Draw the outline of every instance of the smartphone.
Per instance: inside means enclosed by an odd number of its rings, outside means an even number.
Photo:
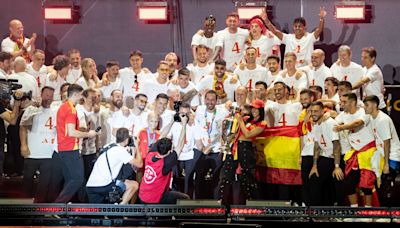
[[[99,132],[101,129],[100,125],[99,127],[96,128],[95,132]]]

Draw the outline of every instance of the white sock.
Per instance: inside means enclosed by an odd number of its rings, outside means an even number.
[[[358,204],[351,204],[350,207],[358,207]]]

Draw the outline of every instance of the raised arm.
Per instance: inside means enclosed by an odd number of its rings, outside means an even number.
[[[186,134],[186,127],[188,122],[188,118],[186,115],[181,117],[182,121],[182,129],[181,133],[179,137],[178,144],[175,150],[178,156],[179,157],[185,144],[185,139],[184,141]]]
[[[324,19],[327,13],[328,12],[326,12],[324,7],[320,7],[320,11],[319,14],[320,20],[318,28],[314,31],[315,40],[316,39],[318,39],[323,31],[324,27]]]
[[[266,9],[264,9],[261,14],[260,16],[263,20],[268,29],[276,36],[281,40],[283,40],[283,33],[274,26],[268,18],[267,14],[265,10]]]

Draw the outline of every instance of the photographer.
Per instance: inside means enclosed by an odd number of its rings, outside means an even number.
[[[130,155],[128,151],[129,143],[129,131],[125,128],[121,128],[117,130],[116,137],[116,144],[112,144],[104,147],[104,151],[98,158],[94,166],[86,185],[89,203],[107,203],[107,199],[109,196],[108,202],[112,201],[110,196],[113,191],[113,187],[116,185],[120,194],[123,192],[121,204],[128,204],[131,199],[140,186],[135,180],[116,180],[119,173],[123,165],[128,163],[137,168],[141,168],[143,164],[141,153],[135,153],[135,156]],[[137,152],[136,148],[134,152]]]
[[[0,102],[0,154],[0,175],[4,177],[3,165],[4,167],[4,145],[6,137],[6,133],[4,120],[10,124],[15,125],[20,112],[21,101],[18,100],[14,101],[13,111],[10,111],[6,109],[7,103],[3,98]],[[22,92],[17,91],[15,95],[18,97],[22,97]]]
[[[178,140],[177,139],[178,144],[173,152],[172,147],[172,141],[168,138],[161,138],[156,143],[156,151],[149,152],[145,159],[145,169],[144,174],[139,191],[139,199],[143,203],[175,204],[178,199],[189,199],[190,197],[186,194],[180,192],[168,190],[169,188],[172,175],[172,171],[178,162],[178,158],[180,155],[184,146],[184,141],[186,133],[186,128],[188,120],[187,116],[182,117],[182,128]]]

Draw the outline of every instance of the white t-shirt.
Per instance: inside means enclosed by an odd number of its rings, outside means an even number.
[[[82,68],[80,67],[78,68],[71,68],[69,71],[67,76],[66,77],[66,82],[70,83],[71,84],[75,84],[81,76],[82,74]]]
[[[84,90],[88,89],[89,88],[95,89],[96,88],[96,84],[94,80],[93,79],[89,79],[89,81],[85,81],[87,80],[82,76],[76,81],[76,84],[80,85]]]
[[[146,95],[148,99],[148,103],[151,104],[154,102],[158,94],[163,93],[167,94],[169,82],[168,81],[163,84],[160,84],[155,77],[154,79],[146,81],[143,86],[141,92]]]
[[[289,76],[287,72],[285,75],[280,74],[278,78],[276,78],[275,82],[281,81],[285,83],[291,89],[290,94],[297,94],[300,91],[304,89],[308,88],[308,82],[307,77],[305,73],[301,72],[301,75],[298,80],[296,76],[297,73],[293,74],[295,75]],[[294,93],[293,88],[296,92],[297,93]]]
[[[273,84],[276,80],[277,79],[279,78],[280,74],[281,73],[275,74],[277,75],[272,75],[272,74],[269,70],[267,71],[266,82],[268,87],[274,86],[273,85]]]
[[[200,136],[202,142],[205,147],[212,145],[212,153],[216,153],[220,152],[221,143],[220,142],[222,134],[222,125],[223,121],[228,114],[228,112],[225,107],[217,106],[215,108],[215,112],[210,112],[212,113],[206,111],[206,106],[201,104],[196,110],[195,119],[195,123],[199,130]]]
[[[39,97],[40,95],[39,91],[35,77],[25,72],[18,72],[20,73],[16,73],[9,75],[8,79],[13,79],[18,80],[18,84],[21,84],[22,86],[21,90],[24,92],[27,92],[32,91],[32,98],[35,99]]]
[[[322,94],[325,94],[325,88],[324,90],[325,84],[325,79],[332,76],[332,74],[329,68],[323,64],[316,70],[315,69],[315,68],[309,65],[301,68],[301,70],[305,71],[307,73],[308,83],[309,86],[320,86],[322,89]]]
[[[263,35],[261,35],[261,37],[257,40],[252,40],[251,42],[251,46],[257,49],[257,64],[262,64],[267,58],[269,56],[273,54],[273,50],[274,46],[282,44],[281,43],[281,41],[275,35],[271,38],[267,36]],[[249,45],[245,45],[245,51]]]
[[[195,89],[195,87],[194,83],[190,82],[189,81],[189,85],[185,88],[180,87],[179,85],[175,85],[171,83],[168,87],[168,89],[177,89],[182,93],[186,93],[193,89]],[[191,108],[192,107],[195,107],[199,105],[200,103],[200,99],[198,95],[195,95],[192,99],[190,103]]]
[[[87,111],[84,107],[83,105],[77,104],[76,107],[77,114],[79,121],[79,127],[82,128],[89,130],[96,130],[96,128],[100,126],[99,113],[95,113],[92,111]],[[79,141],[82,154],[84,155],[88,155],[96,153],[96,137],[91,137],[93,138],[85,138]]]
[[[286,104],[282,104],[276,103],[276,105],[271,106],[271,110],[273,111],[275,122],[274,121],[274,126],[298,126],[299,122],[299,115],[303,108],[301,104],[302,103],[297,102],[291,103],[293,102],[287,102]]]
[[[303,37],[300,39],[296,39],[295,34],[287,34],[283,33],[282,43],[286,45],[285,50],[285,54],[289,52],[294,52],[296,55],[297,59],[296,63],[296,67],[306,66],[307,65],[311,63],[311,56],[314,49],[314,43],[320,39],[315,39],[315,32],[311,33],[305,33]]]
[[[107,164],[106,153],[100,155],[95,163],[86,185],[88,187],[100,187],[105,186],[111,183],[112,179],[116,179],[121,169],[123,164],[129,163],[133,158],[129,153],[126,148],[120,146],[116,146],[111,148],[107,151],[107,155],[111,171],[111,174]],[[112,178],[110,177],[112,172]]]
[[[143,112],[138,116],[131,113],[127,116],[124,115],[120,109],[117,114],[112,117],[109,122],[111,126],[111,129],[127,128],[132,136],[137,136],[140,130],[147,127],[147,118],[148,114],[147,112]],[[115,136],[112,135],[111,138],[112,142],[115,142]]]
[[[18,45],[8,37],[2,40],[1,47],[2,51],[6,52],[11,53],[15,51],[19,51]],[[24,42],[24,46],[27,45],[30,39],[25,37]],[[31,49],[31,47],[29,46],[27,51],[29,52]]]
[[[245,42],[249,34],[248,30],[246,29],[238,28],[237,32],[233,34],[229,32],[228,28],[223,29],[225,30],[218,31],[217,36],[218,34],[219,42],[218,40],[217,46],[223,47],[223,59],[226,61],[227,65],[226,64],[227,69],[233,71],[238,64],[240,63],[243,58],[243,57]]]
[[[160,128],[160,132],[162,132],[167,125],[172,121],[173,121],[173,118],[175,114],[175,111],[167,109],[160,115],[161,119],[162,120],[158,120],[162,122],[160,123],[159,121]]]
[[[66,83],[66,80],[59,75],[58,74],[56,79],[52,81],[50,80],[51,74],[52,73],[48,74],[45,82],[45,86],[48,86],[53,88],[54,90],[54,94],[53,96],[55,101],[57,101],[61,100],[61,98],[60,89],[63,84]]]
[[[31,128],[27,130],[27,141],[28,147],[30,151],[28,158],[37,159],[51,159],[53,153],[57,147],[56,118],[57,109],[53,107],[49,108],[29,106],[25,111],[23,115],[22,119],[31,119],[30,123]],[[23,122],[21,125],[25,125]]]
[[[116,81],[112,82],[110,80],[110,84],[106,86],[102,86],[100,89],[100,90],[102,94],[103,98],[107,99],[107,100],[111,98],[111,95],[112,91],[117,90],[117,89],[122,91],[123,90],[123,86],[121,78],[119,76],[114,80]]]
[[[333,158],[333,141],[339,140],[339,133],[334,131],[333,127],[337,125],[336,121],[331,118],[330,118],[325,121],[324,121],[320,124],[316,124],[313,126],[313,130],[315,138],[315,140],[318,144],[321,149],[321,151],[320,155],[329,158]]]
[[[352,62],[351,62],[349,66],[345,67],[342,67],[342,66],[335,63],[333,64],[332,65],[330,69],[332,73],[333,77],[337,78],[340,81],[349,81],[352,85],[353,86],[359,81],[363,78],[364,72],[362,68],[359,64]],[[356,93],[359,98],[360,96],[360,92],[358,88],[356,91],[352,91]]]
[[[384,152],[383,147],[384,140],[390,140],[390,150],[389,159],[395,161],[400,161],[400,143],[396,129],[392,120],[389,116],[381,111],[380,110],[378,116],[374,119],[371,115],[367,115],[370,116],[370,125],[373,131],[375,137],[377,148],[378,149],[382,150],[382,152]]]
[[[187,65],[187,69],[191,72],[191,76],[192,82],[196,85],[204,76],[212,74],[212,73],[214,69],[214,63],[210,64],[208,64],[204,67],[199,67],[198,65],[194,66],[193,64],[189,64]]]
[[[256,64],[256,68],[251,70],[246,67],[242,70],[241,70],[239,66],[235,68],[234,74],[237,74],[239,77],[240,83],[247,88],[251,87],[250,88],[254,91],[256,82],[261,81],[266,81],[266,78],[267,72],[266,68]]]
[[[234,100],[234,92],[236,89],[236,88],[240,86],[240,81],[238,80],[235,84],[231,84],[230,82],[232,78],[232,76],[230,75],[228,75],[226,80],[225,80],[223,84],[224,88],[225,93],[226,91],[227,97],[228,99],[232,101]],[[196,85],[196,89],[199,93],[200,92],[206,89],[211,90],[213,90],[214,84],[214,75],[207,75],[199,81],[200,82]]]
[[[36,79],[37,85],[39,89],[39,93],[44,86],[47,75],[47,67],[44,65],[43,64],[39,70],[39,71],[34,70],[32,66],[32,63],[28,63],[26,68],[26,72],[31,75]]]
[[[338,124],[343,124],[341,123],[347,124],[359,119],[363,120],[364,124],[358,128],[354,129],[348,131],[348,136],[349,142],[352,148],[356,150],[360,150],[361,149],[368,144],[375,140],[371,129],[367,126],[369,123],[370,119],[368,115],[365,115],[365,113],[364,109],[360,108],[353,114],[352,114],[344,112],[340,113],[335,119]]]
[[[111,138],[112,136],[112,131],[111,124],[110,124],[113,119],[115,115],[118,115],[118,111],[116,112],[111,111],[109,108],[104,108],[102,105],[100,109],[100,114],[101,132],[100,141],[101,139],[101,146],[104,146],[112,142]]]
[[[208,38],[205,35],[201,36],[198,34],[197,33],[192,37],[191,46],[196,46],[203,45],[209,48],[211,52],[210,51],[210,56],[212,56],[215,50],[216,46],[218,42],[218,37],[217,33],[214,32],[212,37]]]
[[[303,137],[303,142],[304,144],[301,152],[301,156],[313,156],[314,152],[315,135],[314,134],[314,125],[312,128],[312,131],[307,131],[307,132]]]
[[[119,73],[122,83],[123,87],[124,97],[128,97],[129,96],[134,97],[143,90],[143,86],[144,86],[146,81],[155,79],[154,75],[150,72],[146,74],[143,70],[138,74],[137,74],[133,71],[132,67],[126,67],[122,69],[120,69]],[[135,75],[137,75],[137,82],[139,83],[135,83]]]
[[[186,137],[184,138],[185,142],[184,146],[178,160],[183,161],[189,160],[193,159],[194,155],[194,151],[193,150],[196,146],[195,141],[200,139],[198,132],[199,132],[198,128],[195,124],[191,126],[187,124],[186,127]],[[173,146],[176,148],[178,146],[179,140],[180,135],[182,131],[182,127],[181,123],[175,122],[172,126],[170,131],[168,135],[168,137],[172,139]]]
[[[363,69],[364,71],[364,75],[370,79],[368,83],[363,86],[363,94],[366,96],[375,95],[378,97],[380,101],[379,105],[379,109],[382,109],[386,107],[386,105],[384,99],[384,88],[383,75],[379,67],[375,64],[370,68],[368,70],[365,66]]]

